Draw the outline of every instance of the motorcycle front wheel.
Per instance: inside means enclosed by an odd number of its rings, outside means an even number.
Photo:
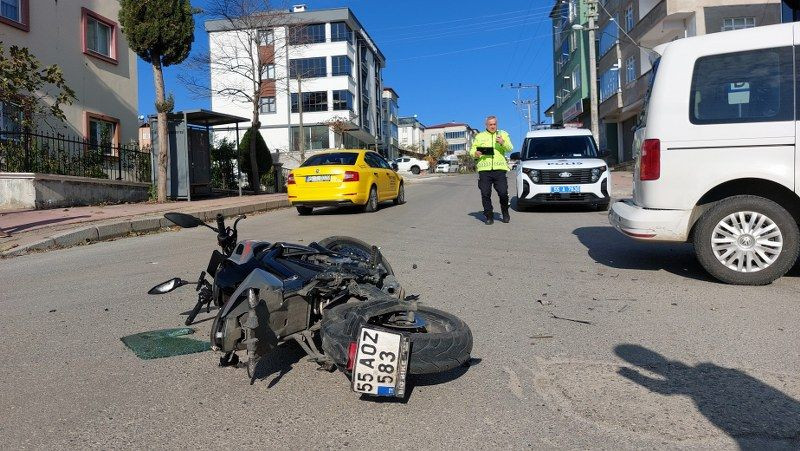
[[[371,245],[365,242],[355,238],[344,236],[330,236],[318,242],[318,244],[332,251],[354,257],[364,261],[369,262],[371,258]],[[389,275],[394,275],[393,269],[386,258],[381,253],[381,264]]]

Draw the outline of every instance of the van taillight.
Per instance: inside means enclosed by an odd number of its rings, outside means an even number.
[[[344,175],[344,177],[343,181],[346,182],[359,181],[359,173],[356,171],[346,171]]]
[[[288,177],[287,178],[287,185],[290,184],[295,184],[295,177],[293,173],[289,173]]]
[[[660,139],[647,139],[643,142],[641,150],[640,173],[640,180],[644,181],[651,180],[657,180],[660,176]]]

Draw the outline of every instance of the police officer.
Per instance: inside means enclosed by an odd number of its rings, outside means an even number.
[[[497,117],[492,115],[487,117],[485,122],[486,130],[479,133],[474,137],[470,151],[470,155],[476,159],[476,165],[479,176],[479,185],[486,225],[490,225],[494,223],[491,196],[492,185],[499,196],[503,224],[510,221],[509,209],[508,186],[506,173],[509,169],[505,154],[511,152],[513,148],[510,137],[506,131],[497,129]]]

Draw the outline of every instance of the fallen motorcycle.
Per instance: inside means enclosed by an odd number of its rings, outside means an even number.
[[[473,336],[467,324],[451,314],[419,304],[415,296],[406,296],[390,265],[378,248],[351,237],[333,236],[307,245],[238,239],[237,225],[245,216],[238,217],[231,227],[226,226],[223,216],[217,215],[215,228],[193,216],[180,213],[166,213],[166,218],[182,228],[207,227],[216,232],[219,249],[213,252],[207,267],[195,282],[174,278],[153,287],[149,294],[163,294],[185,285],[195,285],[198,298],[185,323],[189,326],[204,306],[209,313],[212,304],[219,308],[210,331],[211,348],[224,354],[220,359],[220,366],[233,366],[239,363],[238,351],[246,354],[248,375],[255,378],[257,363],[283,342],[295,341],[312,360],[328,371],[341,370],[350,377],[353,391],[378,396],[405,397],[407,375],[443,372],[469,363]]]

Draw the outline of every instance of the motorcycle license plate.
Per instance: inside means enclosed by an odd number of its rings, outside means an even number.
[[[306,178],[306,182],[330,181],[332,176],[328,175],[314,175],[312,176],[307,176]]]
[[[356,392],[377,396],[404,397],[408,365],[409,345],[409,338],[401,334],[362,327],[359,332],[355,359],[352,376],[352,389]]]
[[[580,185],[575,185],[573,186],[552,186],[550,190],[551,193],[580,193],[581,189]]]

